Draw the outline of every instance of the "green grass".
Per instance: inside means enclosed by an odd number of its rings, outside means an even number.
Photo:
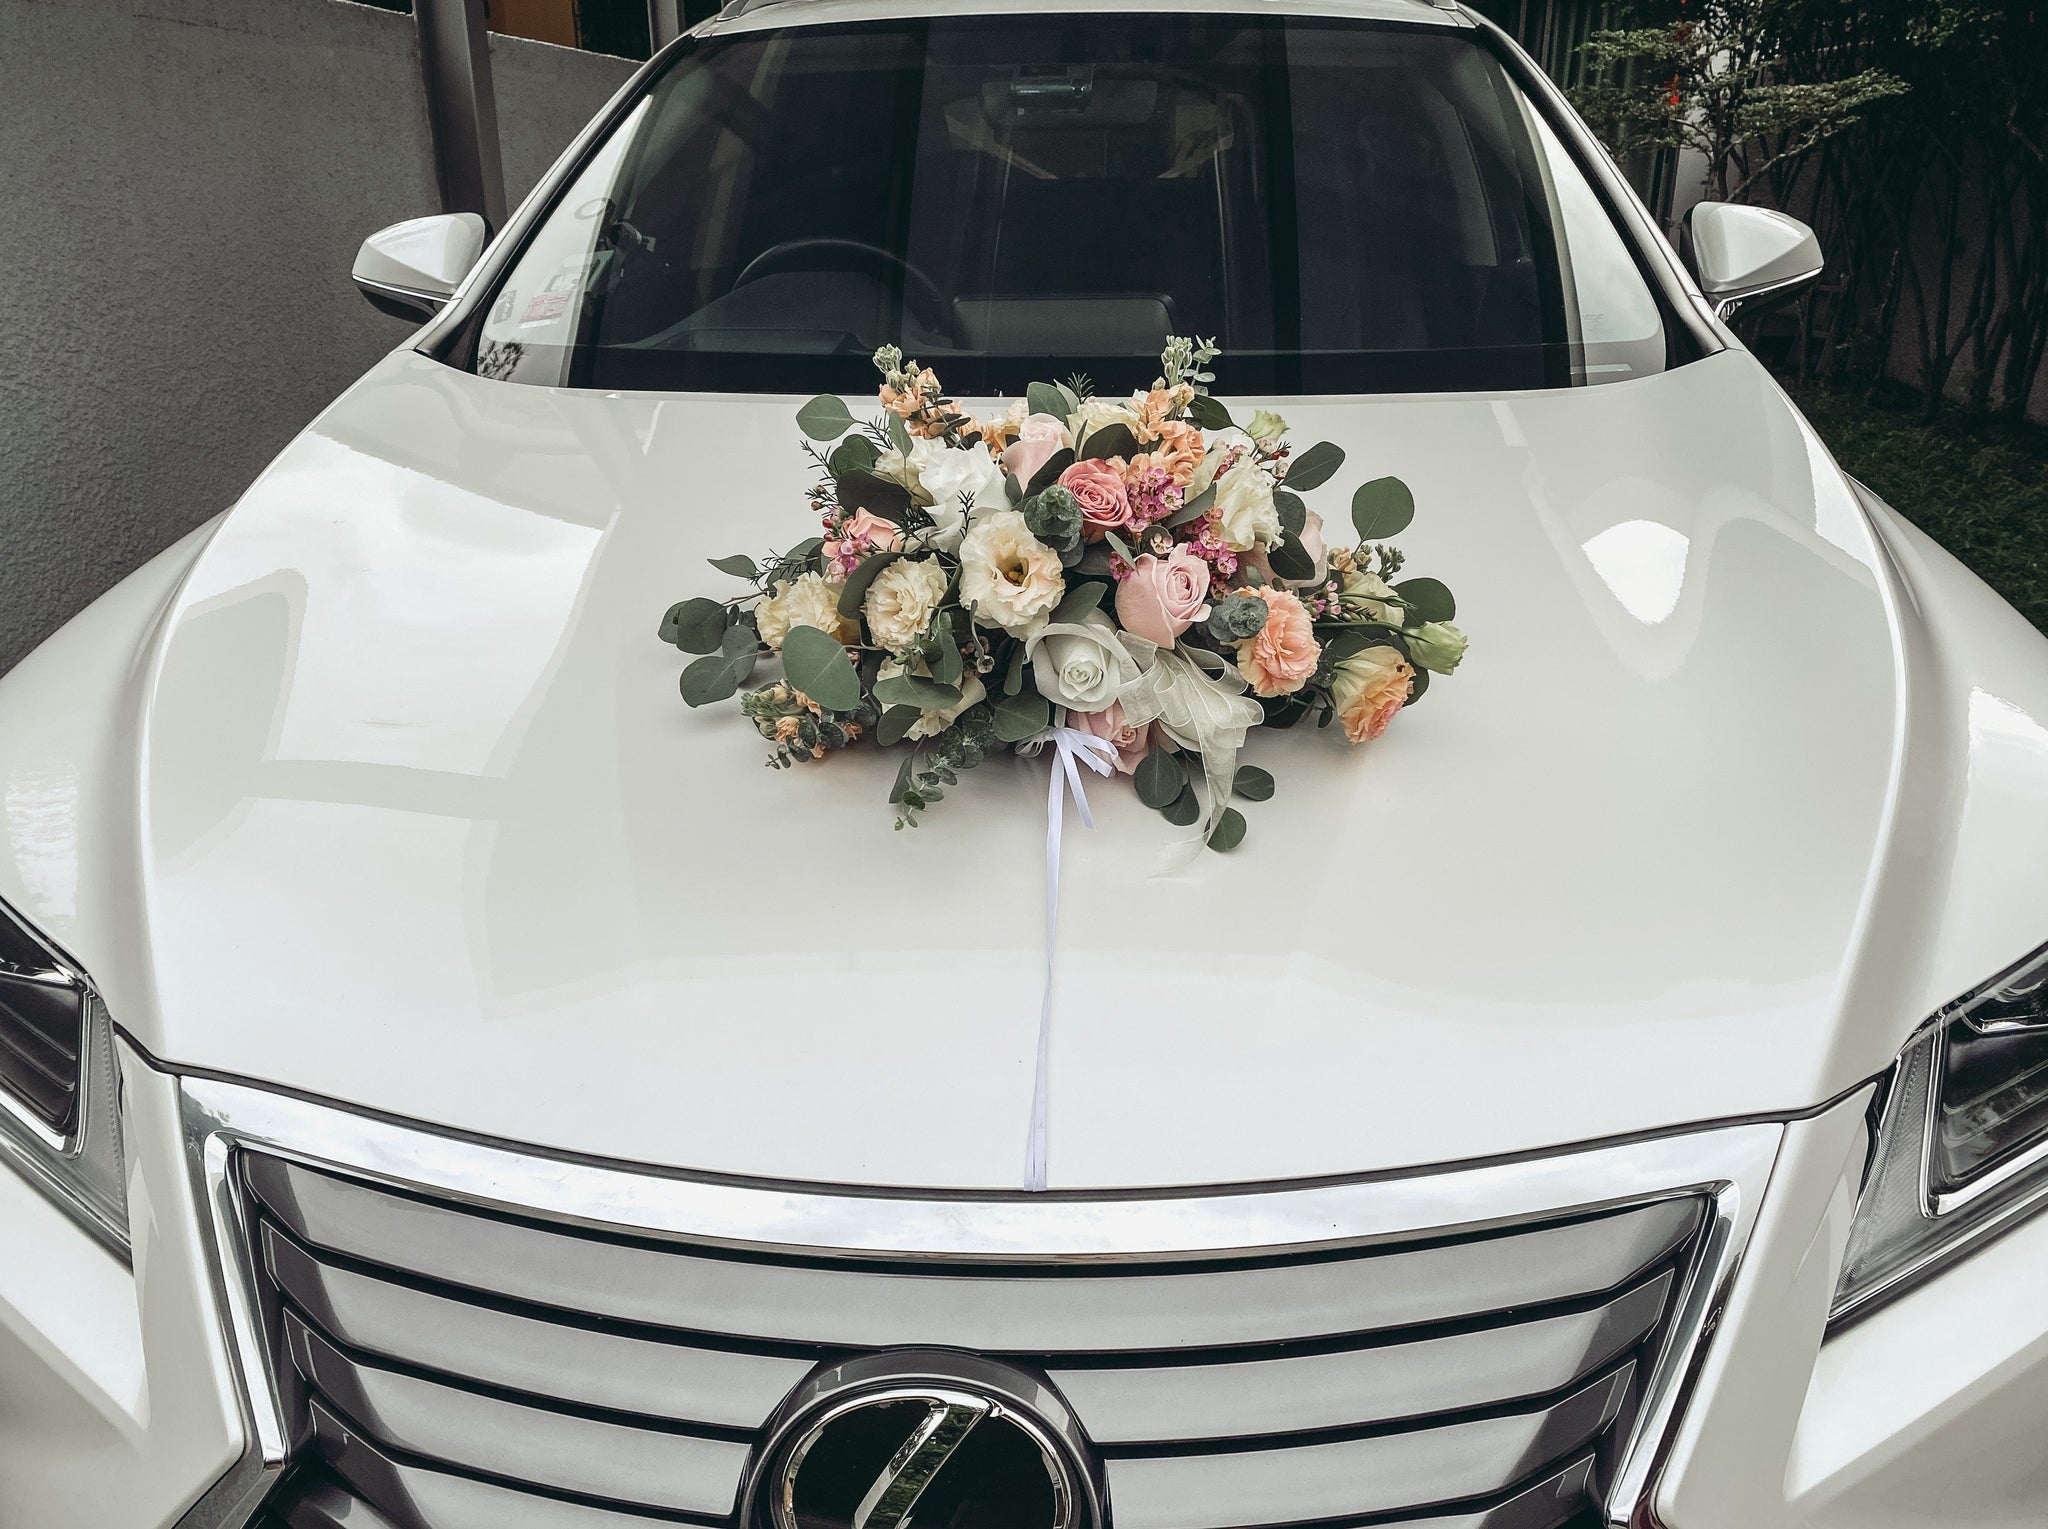
[[[2003,427],[1949,413],[1923,424],[1911,408],[1867,400],[1862,389],[1838,389],[1811,384],[1793,388],[1795,399],[1845,469],[1969,566],[2039,628],[2048,633],[2048,429]]]

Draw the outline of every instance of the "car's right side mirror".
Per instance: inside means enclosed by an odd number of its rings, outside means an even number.
[[[1770,209],[1742,204],[1699,202],[1687,216],[1685,242],[1690,264],[1703,295],[1714,305],[1716,316],[1726,321],[1741,305],[1766,296],[1787,295],[1819,276],[1825,262],[1816,236],[1804,222]]]
[[[419,322],[438,314],[481,255],[490,231],[484,219],[475,213],[463,212],[418,218],[392,225],[370,236],[361,246],[352,270],[353,279],[368,301],[380,311]]]

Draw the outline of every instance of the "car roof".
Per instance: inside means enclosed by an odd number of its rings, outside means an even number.
[[[710,35],[777,27],[910,17],[1007,14],[1043,17],[1047,12],[1046,0],[733,0],[703,30]],[[1288,0],[1056,0],[1058,12],[1295,15],[1390,21],[1458,28],[1474,24],[1452,0]]]

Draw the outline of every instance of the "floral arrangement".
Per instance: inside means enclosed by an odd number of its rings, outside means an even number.
[[[974,766],[1001,748],[1033,753],[1057,734],[1084,735],[1100,773],[1122,772],[1146,804],[1221,850],[1242,842],[1246,820],[1228,799],[1268,800],[1272,776],[1235,763],[1250,727],[1339,723],[1352,744],[1378,738],[1435,674],[1451,675],[1466,649],[1449,589],[1433,578],[1400,578],[1404,558],[1388,541],[1413,520],[1412,494],[1391,476],[1363,484],[1351,501],[1356,545],[1328,547],[1322,517],[1300,497],[1336,476],[1345,453],[1327,442],[1293,453],[1283,418],[1262,409],[1240,426],[1208,391],[1215,344],[1174,338],[1153,389],[1125,400],[1096,397],[1086,377],[1033,386],[1000,420],[976,420],[947,397],[934,374],[888,346],[876,354],[883,414],[861,428],[838,397],[815,398],[796,417],[819,477],[810,499],[821,533],[763,561],[736,555],[712,564],[750,587],[732,600],[689,599],[670,608],[659,635],[697,658],[681,673],[682,698],[694,708],[733,698],[769,654],[780,654],[784,678],[740,697],[778,768],[823,758],[866,739],[908,749],[890,798],[907,827]]]

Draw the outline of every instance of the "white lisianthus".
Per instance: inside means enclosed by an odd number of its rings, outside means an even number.
[[[1214,483],[1233,453],[1243,457],[1249,455],[1255,443],[1241,430],[1235,427],[1210,434],[1208,448],[1187,489],[1188,498],[1193,498],[1206,491]]]
[[[1090,611],[1078,622],[1049,625],[1027,643],[1027,655],[1038,690],[1053,703],[1083,714],[1101,711],[1116,699],[1122,686],[1136,675],[1136,669],[1118,638],[1116,626],[1100,609]]]
[[[1256,547],[1277,544],[1283,535],[1271,479],[1254,458],[1246,455],[1216,480],[1217,495],[1214,508],[1226,545],[1235,552],[1248,552]]]
[[[977,502],[990,491],[1003,493],[1003,474],[1000,466],[988,451],[978,445],[962,448],[950,447],[940,438],[927,438],[916,441],[907,463],[915,471],[920,489],[938,506],[958,503],[963,495]]]
[[[1459,628],[1449,623],[1428,622],[1406,634],[1411,658],[1418,667],[1445,675],[1453,673],[1466,652],[1468,640]]]
[[[934,737],[948,728],[968,709],[986,699],[986,689],[980,677],[970,669],[964,675],[960,683],[961,699],[956,705],[947,708],[923,710],[918,721],[905,732],[905,738],[914,741]],[[912,672],[924,675],[927,668],[921,664],[913,671],[894,659],[883,662],[876,677],[878,683]]]
[[[949,580],[945,569],[937,558],[901,559],[886,566],[870,585],[863,608],[874,644],[894,653],[910,649],[931,623],[945,594]]]
[[[1036,634],[1066,592],[1060,556],[1032,535],[1019,511],[1002,510],[977,517],[960,543],[961,598],[979,623],[1027,639]]]
[[[1286,435],[1289,427],[1284,418],[1274,411],[1259,408],[1245,427],[1248,434],[1256,441],[1269,446],[1276,443]]]
[[[842,642],[852,642],[858,635],[855,624],[839,615],[838,604],[844,581],[828,581],[815,572],[806,573],[793,583],[782,580],[755,608],[757,624],[763,643],[779,652],[791,627],[806,626],[821,630]]]

